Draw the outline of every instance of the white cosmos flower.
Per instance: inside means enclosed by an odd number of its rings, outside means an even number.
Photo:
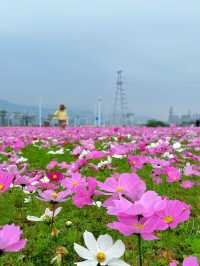
[[[32,199],[31,197],[26,197],[28,198],[24,198],[24,203],[29,203],[33,200]]]
[[[28,159],[23,157],[22,155],[21,157],[17,159],[16,163],[18,164],[19,163],[27,162],[28,160]]]
[[[99,208],[103,207],[102,206],[102,202],[100,201],[93,201],[92,205],[97,206]]]
[[[177,150],[181,148],[181,143],[179,142],[175,142],[173,145],[173,149]]]
[[[113,242],[112,237],[108,235],[100,235],[97,240],[95,238],[93,234],[87,231],[85,231],[83,235],[85,244],[87,248],[81,246],[75,243],[74,248],[76,252],[81,258],[85,259],[85,261],[76,263],[77,265],[78,266],[96,266],[99,264],[103,266],[103,265],[114,266],[128,266],[130,265],[126,263],[122,260],[120,260],[120,257],[122,257],[125,251],[125,247],[124,243],[120,240],[119,240],[114,243]]]
[[[48,151],[48,154],[64,154],[64,149],[62,148],[56,151]]]
[[[50,182],[49,178],[46,176],[45,176],[41,179],[40,180],[41,182],[46,183]]]
[[[48,208],[46,208],[45,213],[40,217],[32,216],[28,215],[27,218],[27,220],[37,222],[41,221],[45,221],[53,217],[53,211],[52,211]],[[62,208],[63,207],[60,207],[56,209],[54,213],[54,217],[55,217],[61,212]]]

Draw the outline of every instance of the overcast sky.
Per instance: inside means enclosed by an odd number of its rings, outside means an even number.
[[[45,105],[54,106],[63,101],[67,106],[94,108],[94,103],[98,97],[102,97],[104,109],[108,112],[112,110],[114,100],[116,71],[122,68],[124,82],[130,110],[136,113],[165,118],[168,114],[169,105],[173,105],[177,113],[186,112],[189,108],[194,112],[200,112],[200,0],[78,0],[0,0],[0,98],[9,100],[17,103],[36,104],[41,96]]]

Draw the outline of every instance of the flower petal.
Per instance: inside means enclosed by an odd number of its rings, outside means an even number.
[[[97,244],[100,250],[105,251],[105,252],[109,250],[112,247],[113,243],[112,237],[106,234],[107,235],[103,235],[99,236],[99,238],[97,240]]]
[[[27,218],[28,221],[32,221],[36,222],[43,221],[43,220],[41,217],[37,217],[28,215]]]
[[[87,231],[85,231],[83,235],[84,240],[86,247],[94,254],[92,255],[96,255],[97,251],[97,242],[93,234]]]
[[[96,261],[86,260],[86,261],[75,263],[77,266],[97,266],[98,264],[98,262]]]
[[[87,249],[86,248],[79,245],[75,243],[74,244],[74,249],[79,256],[84,259],[91,260],[95,259],[94,258],[94,255]]]
[[[122,255],[123,257],[123,255],[125,251],[125,247],[124,243],[120,240],[116,241],[112,247],[107,251],[107,256],[109,259],[109,260],[113,258],[120,258]]]
[[[6,247],[4,250],[4,251],[11,252],[17,252],[24,248],[27,242],[27,240],[20,240],[16,243]]]
[[[130,265],[123,261],[118,259],[115,259],[111,260],[108,264],[108,266],[130,266]]]

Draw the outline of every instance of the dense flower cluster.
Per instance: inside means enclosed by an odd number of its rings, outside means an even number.
[[[25,194],[32,197],[24,199],[26,203],[30,202],[34,196],[37,200],[48,202],[50,206],[40,218],[28,214],[27,219],[32,222],[43,222],[50,221],[53,235],[57,235],[55,224],[55,218],[62,210],[60,204],[69,200],[78,208],[82,208],[87,205],[96,206],[105,208],[108,215],[115,217],[115,221],[108,224],[108,228],[116,230],[125,236],[137,235],[145,240],[155,240],[159,238],[157,233],[169,229],[173,229],[190,218],[192,206],[175,197],[172,199],[163,194],[159,195],[156,191],[156,187],[166,183],[170,186],[176,185],[180,189],[190,189],[199,185],[200,167],[200,130],[196,128],[178,128],[174,126],[165,129],[135,128],[69,128],[65,131],[51,128],[1,129],[0,134],[0,156],[7,159],[0,161],[0,193],[5,193],[10,189],[20,188]],[[97,241],[91,233],[85,231],[84,238],[87,249],[75,244],[74,248],[81,257],[87,260],[88,264],[80,262],[76,265],[99,265],[122,266],[127,264],[120,259],[125,249],[124,245],[120,240],[113,244],[112,238],[107,235],[100,236]],[[0,252],[17,252],[26,246],[26,240],[21,239],[21,229],[13,224],[0,227]],[[29,145],[45,152],[49,159],[45,167],[40,169],[32,169],[28,158],[24,158],[23,151]],[[146,166],[149,170],[149,177],[154,185],[155,190],[149,190],[140,173]],[[192,256],[184,260],[183,265],[198,265],[197,259]],[[121,169],[117,168],[116,161],[122,161],[125,166]],[[105,177],[100,174],[106,169],[109,174]],[[69,161],[65,160],[66,153],[71,158]],[[169,266],[175,266],[177,262],[173,261]],[[89,176],[87,172],[96,174]]]

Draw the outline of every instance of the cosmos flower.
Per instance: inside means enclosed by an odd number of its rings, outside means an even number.
[[[198,260],[197,257],[192,256],[188,256],[190,257],[185,258],[182,265],[185,266],[199,266]],[[177,263],[176,262],[172,262],[168,265],[171,266],[177,266]]]
[[[125,195],[129,198],[133,200],[136,200],[140,198],[146,189],[146,186],[144,182],[134,173],[128,174],[130,173],[125,173],[123,174],[122,174],[117,177],[113,176],[113,177],[107,179],[104,183],[100,182],[98,184],[99,188],[104,191],[109,195],[113,196],[118,195]]]
[[[64,176],[61,172],[57,171],[55,171],[48,173],[47,176],[50,180],[54,182],[58,182],[62,180],[63,178],[64,180]]]
[[[27,220],[35,222],[39,222],[48,220],[53,217],[55,217],[61,212],[62,208],[63,207],[60,207],[56,209],[55,210],[54,212],[48,208],[47,207],[44,213],[41,217],[32,216],[28,215],[27,218]]]
[[[165,230],[169,228],[175,228],[178,224],[188,220],[190,216],[190,212],[191,206],[186,204],[185,203],[178,200],[167,200],[167,204],[165,209],[156,213],[157,217],[158,215],[159,223],[159,230]]]
[[[12,182],[14,178],[14,175],[12,173],[8,173],[1,170],[0,171],[0,193],[5,192],[9,189]]]
[[[143,239],[146,240],[155,240],[159,238],[154,235],[154,231],[157,230],[158,224],[159,223],[157,218],[155,216],[148,218],[139,218],[138,216],[130,217],[132,216],[128,217],[118,217],[118,221],[108,224],[108,227],[115,230],[119,231],[122,234],[126,236],[129,236],[133,234],[140,234]]]
[[[0,229],[0,252],[17,252],[24,248],[26,244],[27,241],[23,239],[21,239],[22,232],[19,227],[14,224],[10,224],[12,225],[6,225],[1,228]]]
[[[71,194],[71,192],[64,190],[66,191],[57,192],[54,190],[53,190],[49,189],[51,190],[46,190],[42,192],[39,193],[39,199],[44,200],[42,201],[53,202],[62,202],[66,201],[67,197]]]
[[[128,264],[121,260],[120,259],[123,255],[125,251],[125,246],[121,240],[119,240],[114,243],[113,242],[112,237],[108,235],[100,235],[97,240],[95,238],[93,234],[87,231],[85,231],[83,235],[85,244],[87,248],[86,248],[75,243],[74,248],[76,252],[81,258],[85,259],[85,261],[76,263],[77,265],[78,266],[95,266],[99,265],[118,266],[129,266]]]

